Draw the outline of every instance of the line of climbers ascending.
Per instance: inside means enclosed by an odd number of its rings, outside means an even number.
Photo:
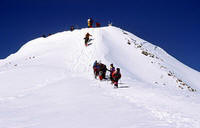
[[[100,62],[96,62],[98,61],[96,60],[93,66],[94,74],[96,79],[97,79],[97,75],[98,76],[100,80],[106,79],[104,80],[110,80],[112,85],[113,83],[114,85],[114,87],[118,88],[118,81],[121,77],[120,68],[117,68],[115,71],[115,68],[112,63],[110,66],[110,70],[107,69],[106,65]],[[87,44],[93,39],[90,39],[90,36],[93,36],[91,35],[87,32],[84,39],[85,41],[85,46],[88,46],[92,44],[93,43]],[[94,22],[92,18],[89,18],[88,21],[88,28],[92,28]],[[110,73],[109,77],[106,78],[106,71],[109,71]],[[101,26],[100,23],[96,22],[96,27],[100,27]],[[72,31],[76,28],[73,26],[72,26],[70,27],[70,31]],[[44,39],[45,38],[52,35],[53,34],[49,34],[48,36],[43,35]],[[112,26],[112,22],[111,24],[108,25],[111,26]]]
[[[115,66],[114,68],[113,64],[110,64],[110,70],[107,69],[106,65],[100,62],[96,62],[98,61],[96,60],[93,65],[93,69],[95,78],[96,80],[98,76],[100,80],[104,80],[103,79],[107,80],[111,80],[111,84],[114,84],[114,87],[118,88],[118,82],[121,77],[120,68],[117,68],[115,71]],[[106,71],[109,71],[110,73],[109,77],[106,78]]]
[[[88,33],[87,32],[84,39],[85,41],[85,46],[88,46],[92,44],[93,43],[88,44],[88,42],[89,42],[93,39],[90,39],[90,36],[93,36]],[[93,26],[94,20],[91,18],[89,18],[88,21],[88,28],[92,28]],[[74,26],[70,26],[70,31],[74,31],[75,27]],[[96,27],[100,27],[101,26],[99,22],[96,22]],[[45,38],[52,35],[53,34],[48,34],[48,36],[44,35],[41,36],[44,38]]]

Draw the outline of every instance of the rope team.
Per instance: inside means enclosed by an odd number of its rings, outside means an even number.
[[[118,82],[121,77],[120,68],[114,69],[116,68],[112,65],[114,64],[110,64],[110,70],[107,69],[106,65],[100,62],[96,62],[98,61],[96,60],[93,65],[94,76],[96,80],[98,77],[101,82],[103,79],[107,80],[111,80],[111,84],[114,84],[114,87],[117,88],[118,88]],[[107,79],[106,76],[106,71],[109,71],[110,73],[109,77]]]

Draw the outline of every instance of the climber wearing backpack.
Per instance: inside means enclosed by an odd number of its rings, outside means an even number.
[[[93,69],[95,78],[96,79],[99,74],[100,65],[99,64],[97,61],[98,60],[96,60],[93,65]]]
[[[108,70],[105,64],[103,64],[102,70],[103,74],[102,75],[103,79],[106,79],[106,71]]]
[[[89,38],[91,36],[93,36],[88,33],[86,34],[84,40],[85,38],[85,46],[88,46]]]
[[[121,77],[120,68],[116,68],[118,69],[112,73],[113,82],[115,87],[118,88],[118,81]]]
[[[103,80],[103,64],[101,62],[99,65],[99,79],[102,80]]]
[[[106,76],[105,78],[107,69],[105,64],[100,63],[99,76],[100,81],[101,80],[106,79]]]
[[[113,64],[110,64],[110,71],[109,69],[110,73],[110,79],[112,83],[113,81],[112,74],[115,70],[115,66],[114,68]]]

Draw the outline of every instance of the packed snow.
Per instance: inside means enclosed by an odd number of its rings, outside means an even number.
[[[200,94],[199,96],[200,87],[198,82],[200,79],[200,72],[194,70],[180,62],[168,54],[162,49],[126,31],[116,27],[110,26],[109,27],[77,29],[73,31],[67,31],[58,33],[45,38],[41,37],[26,43],[19,51],[0,61],[0,128],[200,128]],[[110,81],[106,80],[101,81],[94,78],[92,67],[95,59],[107,65],[107,69],[111,63],[121,69],[122,77],[119,82],[119,88],[114,89]],[[84,35],[88,32],[92,35],[89,47],[84,46]]]

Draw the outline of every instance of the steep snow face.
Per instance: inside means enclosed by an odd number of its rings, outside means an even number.
[[[199,89],[199,85],[198,81],[200,78],[200,73],[186,66],[169,55],[163,50],[157,46],[153,45],[146,41],[141,39],[130,33],[115,27],[106,27],[102,28],[98,28],[86,29],[58,33],[47,38],[39,38],[31,41],[26,44],[15,54],[8,57],[2,65],[5,67],[6,66],[5,62],[10,63],[14,62],[20,66],[26,65],[25,61],[33,58],[38,58],[43,65],[53,66],[65,68],[67,70],[73,72],[92,72],[91,66],[95,60],[99,60],[109,66],[110,63],[114,63],[114,65],[121,68],[123,76],[153,85],[158,85],[162,86],[179,88],[184,90],[195,91]],[[83,38],[88,31],[92,35],[92,39],[90,47],[84,47]]]
[[[31,41],[26,44],[16,53],[11,55],[5,59],[0,61],[0,128],[45,128],[43,127],[53,128],[57,127],[62,128],[70,127],[75,128],[81,128],[85,127],[90,128],[115,128],[117,127],[124,128],[186,128],[190,127],[195,128],[200,128],[200,117],[199,86],[198,81],[200,78],[200,73],[186,66],[168,54],[160,48],[128,32],[118,28],[109,26],[111,27],[93,28],[62,32],[53,35],[46,38],[39,38]],[[100,61],[108,66],[113,63],[115,67],[120,67],[122,75],[118,89],[113,89],[109,81],[104,81],[100,82],[94,78],[93,73],[92,66],[95,60]],[[89,47],[85,47],[83,38],[88,31],[92,35]]]

